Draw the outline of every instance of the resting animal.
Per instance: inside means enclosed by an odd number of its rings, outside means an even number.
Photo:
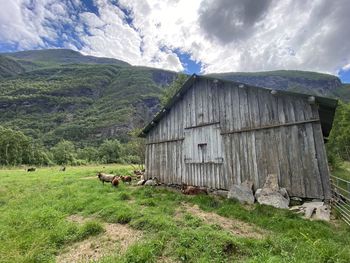
[[[111,183],[113,185],[111,186],[118,187],[119,183],[119,181],[117,177],[114,177],[114,178]]]
[[[207,194],[207,190],[196,186],[187,186],[185,183],[184,185],[183,183],[181,192],[184,194],[189,195],[206,194]]]
[[[113,179],[117,176],[110,174],[106,174],[99,172],[97,175],[97,176],[102,183],[104,184],[104,182],[111,182],[112,184]]]
[[[131,183],[132,182],[132,178],[129,176],[120,176],[120,178],[125,184],[126,182]]]
[[[36,171],[36,168],[35,167],[31,167],[27,169],[27,172],[32,172]]]
[[[153,179],[146,180],[146,183],[145,181],[144,185],[151,186],[155,186],[159,185],[159,182],[157,178],[155,177],[151,178]]]

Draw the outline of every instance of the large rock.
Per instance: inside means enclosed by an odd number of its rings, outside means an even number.
[[[274,192],[279,190],[278,178],[276,174],[269,174],[266,179],[264,185],[262,189],[265,191],[270,190],[268,191]]]
[[[305,202],[304,204],[290,208],[290,210],[300,214],[303,214],[305,219],[315,220],[319,220],[330,221],[331,218],[330,209],[329,205],[324,204],[324,202],[320,201],[313,201],[311,202]]]
[[[330,209],[328,205],[324,204],[324,202],[320,201],[313,201],[311,202],[306,202],[298,207],[299,212],[304,214],[304,218],[314,220],[320,220],[329,221],[330,219]]]
[[[283,195],[278,192],[274,192],[267,195],[262,194],[257,200],[259,203],[260,204],[269,205],[277,208],[288,209],[289,204],[289,200],[284,197],[283,196]]]
[[[255,197],[260,204],[269,205],[278,208],[288,209],[289,204],[290,200],[286,189],[284,188],[280,188],[278,184],[278,178],[276,174],[269,174],[267,177],[264,185],[263,188],[257,190],[255,194]]]
[[[319,220],[330,221],[330,210],[329,206],[325,205],[322,206],[317,208],[316,207],[316,211],[312,219]]]
[[[255,200],[254,195],[252,189],[253,184],[249,181],[246,181],[239,185],[234,184],[230,189],[227,196],[230,199],[237,199],[240,203],[244,203],[253,204]]]

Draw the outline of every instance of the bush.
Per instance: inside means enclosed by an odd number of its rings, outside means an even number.
[[[139,156],[130,155],[122,157],[117,160],[119,162],[117,163],[126,164],[140,164],[141,162],[140,158]]]
[[[53,156],[54,162],[60,165],[69,164],[74,164],[75,160],[75,148],[73,143],[69,141],[63,140],[61,141],[51,149]]]
[[[121,145],[119,141],[117,140],[105,140],[101,145],[99,148],[99,153],[101,161],[105,163],[116,163],[118,159],[120,156],[121,149]]]

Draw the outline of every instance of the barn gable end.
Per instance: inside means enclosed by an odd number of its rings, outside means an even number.
[[[318,107],[318,103],[310,103],[309,96],[277,91],[277,93],[270,90],[227,81],[216,80],[204,77],[193,76],[173,99],[170,105],[166,106],[160,117],[156,116],[153,122],[144,129],[147,143],[146,152],[146,168],[148,177],[156,177],[162,182],[168,184],[185,184],[203,186],[215,189],[229,189],[232,184],[242,182],[247,179],[253,181],[255,189],[261,187],[267,175],[273,173],[277,174],[281,186],[286,188],[291,196],[295,196],[311,198],[329,198],[329,175]],[[334,111],[331,103],[330,109]]]

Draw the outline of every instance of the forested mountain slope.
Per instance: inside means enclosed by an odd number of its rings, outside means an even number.
[[[7,77],[15,76],[16,75],[25,72],[25,68],[16,61],[10,58],[4,56],[0,56],[0,79]]]
[[[158,111],[159,97],[164,86],[172,82],[176,74],[172,72],[142,67],[132,67],[127,65],[96,63],[85,63],[74,64],[70,63],[56,64],[50,62],[51,66],[41,67],[2,78],[0,82],[0,125],[22,130],[26,134],[43,141],[45,145],[53,145],[62,138],[73,141],[79,144],[97,144],[105,138],[118,138],[126,141],[127,133],[132,129],[143,126]],[[36,63],[38,61],[28,61]]]
[[[134,128],[139,128],[146,124],[159,109],[159,98],[163,91],[175,78],[177,73],[153,68],[131,66],[127,63],[113,59],[84,56],[74,50],[61,50],[51,50],[29,51],[0,54],[0,125],[22,131],[27,135],[44,142],[45,146],[52,146],[63,138],[74,142],[77,146],[90,145],[97,145],[106,138],[117,138],[123,141],[128,139],[127,133]],[[339,79],[335,76],[311,72],[291,71],[274,71],[254,73],[235,73],[213,74],[215,76],[259,86],[284,89],[325,96],[340,97],[344,99],[350,99],[350,87],[341,83]]]

